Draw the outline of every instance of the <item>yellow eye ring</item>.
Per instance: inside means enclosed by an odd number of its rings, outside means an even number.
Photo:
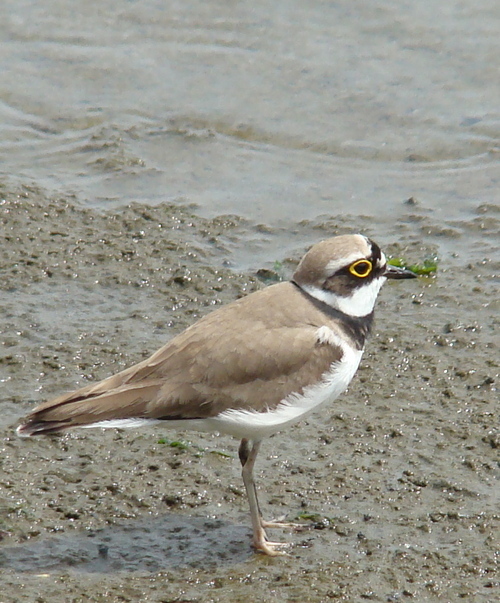
[[[364,278],[368,276],[371,272],[373,267],[371,261],[364,259],[362,259],[355,262],[349,266],[349,272],[357,277]]]

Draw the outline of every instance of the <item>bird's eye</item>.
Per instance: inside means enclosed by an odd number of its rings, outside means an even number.
[[[370,274],[372,270],[372,263],[368,260],[358,260],[349,266],[350,273],[357,277],[364,278]]]

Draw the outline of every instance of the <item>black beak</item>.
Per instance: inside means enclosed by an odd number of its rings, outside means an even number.
[[[410,270],[403,268],[398,267],[388,264],[387,263],[385,273],[384,271],[383,276],[389,279],[404,279],[415,278],[418,276]]]

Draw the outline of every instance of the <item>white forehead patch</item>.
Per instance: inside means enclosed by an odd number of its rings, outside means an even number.
[[[377,262],[377,267],[381,268],[385,267],[387,262],[385,254],[381,251],[381,256],[379,260]]]

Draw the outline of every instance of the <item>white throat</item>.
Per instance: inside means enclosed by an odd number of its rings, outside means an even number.
[[[380,277],[373,279],[370,283],[358,288],[349,296],[343,297],[315,286],[307,285],[300,285],[303,290],[313,297],[344,313],[349,316],[362,317],[369,315],[373,310],[379,292],[387,277],[380,276]]]

